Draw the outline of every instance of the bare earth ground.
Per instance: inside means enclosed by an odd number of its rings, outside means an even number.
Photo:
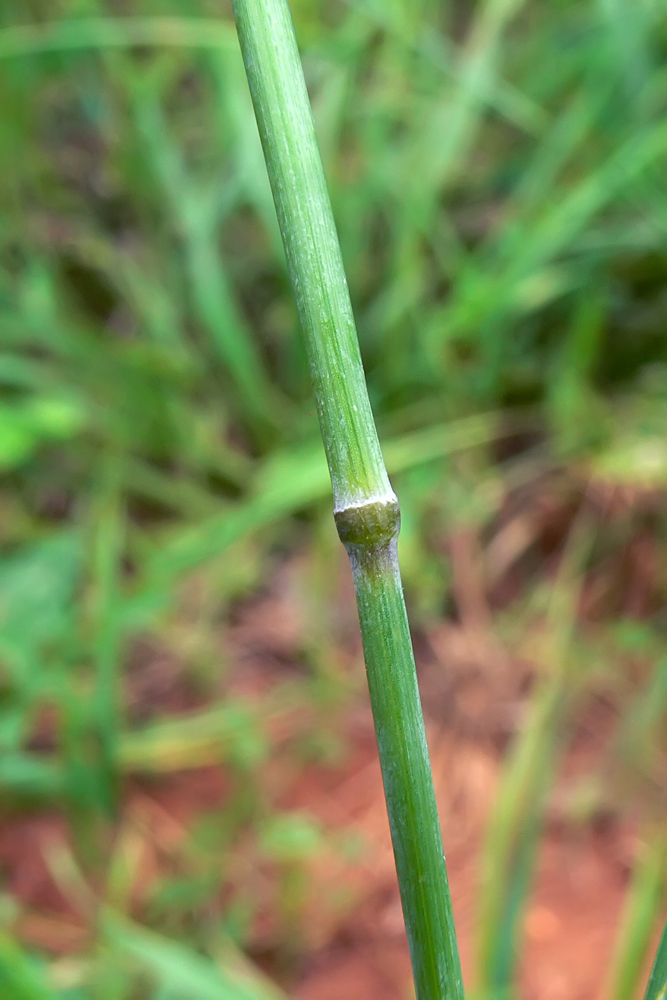
[[[412,997],[409,964],[370,714],[362,686],[359,697],[341,713],[336,726],[347,750],[335,764],[291,763],[281,773],[277,807],[309,812],[335,837],[358,843],[357,852],[326,851],[309,862],[300,933],[307,946],[287,976],[279,974],[293,1000],[401,1000]],[[521,1000],[596,1000],[601,994],[636,847],[632,820],[615,816],[574,827],[559,815],[557,786],[540,850],[538,875],[525,920],[521,980]],[[496,786],[503,747],[488,733],[503,696],[493,678],[452,662],[442,662],[466,647],[466,636],[460,627],[445,623],[430,639],[430,650],[420,656],[420,675],[465,978],[470,983],[473,972],[475,915],[482,834]],[[55,813],[4,817],[0,831],[0,865],[7,876],[6,888],[26,906],[17,928],[25,941],[58,956],[85,949],[88,935],[75,902],[57,885],[51,848],[66,839],[64,820]],[[132,895],[140,903],[144,891],[184,839],[195,818],[225,803],[229,785],[221,768],[212,766],[128,785],[124,812],[143,833],[140,881]],[[276,657],[267,655],[267,646],[279,649],[289,622],[272,600],[251,605],[235,627],[231,649],[239,666],[229,690],[258,698],[277,681]],[[563,775],[589,768],[604,745],[607,724],[592,717],[588,729],[573,744]],[[271,953],[278,917],[273,911],[269,900],[253,931],[252,957],[275,974]],[[180,701],[166,689],[164,703]]]
[[[313,866],[311,905],[316,945],[305,960],[292,993],[295,1000],[403,1000],[411,996],[409,963],[370,717],[359,711],[354,719],[351,757],[344,768],[306,768],[282,803],[289,808],[307,809],[331,829],[358,830],[364,841],[363,864]],[[542,845],[537,882],[526,920],[520,995],[527,1000],[595,1000],[608,965],[632,856],[633,834],[630,824],[612,823],[597,831],[568,832],[552,823]],[[465,745],[432,731],[431,741],[456,920],[460,936],[464,978],[471,975],[478,856],[482,825],[496,778],[496,762],[473,745]],[[25,940],[57,954],[79,950],[87,936],[43,861],[44,850],[64,829],[59,816],[41,816],[6,821],[0,834],[0,861],[10,875],[8,889],[31,908],[21,927]],[[222,782],[214,767],[166,781],[157,794],[135,793],[134,810],[143,812],[161,843],[181,836],[182,825],[220,798]],[[343,882],[353,902],[339,920],[332,919],[329,905],[318,911],[318,900],[326,899]]]

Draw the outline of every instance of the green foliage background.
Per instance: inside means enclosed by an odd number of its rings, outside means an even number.
[[[227,877],[225,860],[250,829],[262,852],[294,875],[321,835],[306,819],[276,813],[256,778],[271,752],[270,719],[282,706],[226,696],[218,639],[238,598],[258,592],[285,554],[305,545],[319,574],[302,646],[307,677],[289,694],[323,717],[348,683],[337,671],[325,568],[336,552],[327,476],[271,199],[230,13],[224,5],[182,0],[170,3],[4,2],[0,20],[0,778],[7,811],[55,807],[68,816],[72,853],[51,860],[95,929],[87,952],[64,966],[24,949],[14,931],[17,901],[1,897],[0,982],[8,998],[249,998],[277,991],[242,957],[244,913],[207,908]],[[402,558],[413,621],[424,628],[450,610],[452,580],[434,540],[458,525],[490,538],[510,497],[551,475],[554,494],[576,508],[556,577],[542,561],[524,568],[520,596],[498,615],[497,631],[513,649],[536,620],[544,632],[541,678],[508,761],[485,861],[478,970],[480,996],[506,996],[514,977],[515,942],[546,799],[574,706],[599,690],[620,706],[616,758],[642,772],[665,797],[664,756],[659,744],[667,697],[664,606],[667,578],[660,567],[648,611],[610,615],[590,631],[577,620],[585,574],[646,525],[663,563],[667,474],[667,14],[662,0],[347,0],[295,0],[292,5],[357,320],[368,381],[389,470],[403,506]],[[138,916],[128,903],[133,873],[121,839],[110,840],[131,775],[162,773],[220,759],[236,777],[237,794],[189,874]],[[633,996],[663,894],[665,837],[646,808],[646,856],[632,884],[611,993],[619,999]],[[139,640],[161,643],[178,657],[206,704],[195,713],[134,719],[125,694],[131,652]],[[49,747],[35,750],[35,733],[47,713],[53,721]],[[630,654],[642,660],[638,683],[621,669]],[[310,735],[326,745],[324,721]]]

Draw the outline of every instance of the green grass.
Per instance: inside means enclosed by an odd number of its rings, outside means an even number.
[[[259,705],[225,693],[219,640],[240,598],[258,593],[287,554],[299,550],[326,567],[336,544],[334,526],[324,527],[330,489],[287,272],[231,14],[197,3],[137,3],[122,9],[91,0],[81,3],[4,4],[0,17],[0,776],[7,812],[53,808],[68,817],[72,854],[65,878],[90,889],[102,909],[80,917],[94,932],[89,946],[68,965],[21,943],[13,899],[1,907],[0,983],[7,997],[97,998],[268,995],[273,988],[241,962],[253,891],[239,886],[229,913],[214,910],[241,841],[275,815],[260,775],[272,752],[272,725],[296,702],[326,717],[336,690],[353,697],[338,667],[328,572],[313,593],[303,678]],[[402,559],[415,626],[425,632],[452,608],[452,576],[441,550],[453,525],[472,529],[488,555],[514,515],[527,540],[514,556],[520,592],[495,614],[494,632],[511,652],[546,634],[528,653],[539,677],[509,758],[485,852],[490,889],[481,902],[474,990],[512,996],[525,905],[552,784],[587,704],[608,699],[619,716],[615,739],[581,810],[587,823],[596,808],[641,809],[646,851],[631,883],[615,964],[599,973],[615,1000],[634,997],[664,898],[664,857],[649,804],[664,790],[665,583],[659,570],[641,608],[613,598],[628,573],[619,554],[644,534],[663,552],[667,398],[666,12],[656,0],[623,2],[502,0],[467,3],[298,0],[292,7],[383,452],[403,510]],[[123,824],[127,782],[214,761],[225,762],[236,788],[208,849],[193,845],[186,873],[141,913],[99,882],[115,851],[108,831]],[[200,696],[197,710],[135,719],[128,701],[132,656],[140,641],[171,650]],[[533,498],[544,494],[588,517],[584,544],[572,526],[555,589],[553,555],[540,550]],[[586,620],[579,606],[597,579],[602,611]],[[45,715],[52,720],[48,750],[34,745]]]

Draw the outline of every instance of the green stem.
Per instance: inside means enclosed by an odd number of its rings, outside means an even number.
[[[309,101],[286,0],[240,0],[233,4],[237,26],[298,310],[305,337],[324,444],[331,473],[336,510],[375,499],[394,499],[384,465],[366,389],[353,315],[321,159],[315,137]]]
[[[286,0],[232,0],[237,26],[301,324],[304,332],[334,496],[334,511],[339,534],[349,553],[353,570],[369,685],[392,838],[418,1000],[461,1000],[463,989],[446,870],[410,636],[396,552],[400,518],[398,503],[388,480],[369,403],[350,300],[303,73]]]

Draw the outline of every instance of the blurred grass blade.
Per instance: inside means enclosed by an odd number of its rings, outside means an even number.
[[[517,952],[517,940],[533,872],[538,841],[542,827],[547,796],[553,783],[558,753],[562,743],[558,735],[566,697],[560,678],[556,675],[533,700],[529,708],[529,717],[505,765],[492,817],[489,823],[482,863],[482,882],[478,928],[479,942],[479,984],[483,997],[503,998],[511,995]]]
[[[148,152],[148,158],[164,190],[169,208],[182,241],[195,310],[214,352],[224,364],[235,386],[247,415],[256,419],[265,429],[277,426],[284,415],[284,402],[265,374],[256,345],[234,302],[217,243],[219,220],[207,194],[198,183],[191,181],[179,150],[168,132],[157,94],[150,80],[136,80],[131,89],[131,104],[134,116]]]
[[[46,680],[39,668],[39,654],[47,644],[59,645],[75,632],[73,598],[80,582],[82,566],[82,540],[79,532],[63,531],[17,550],[0,561],[0,653],[6,666],[26,692],[38,690]]]
[[[524,5],[527,0],[484,0],[474,9],[474,19],[461,53],[461,66],[453,96],[446,92],[425,125],[422,135],[415,144],[413,167],[419,162],[421,166],[420,172],[407,177],[409,198],[405,202],[405,207],[413,213],[411,220],[405,219],[404,225],[421,232],[427,227],[428,213],[455,171],[464,161],[476,134],[484,109],[480,96],[495,85],[496,70],[503,33],[509,23]]]
[[[634,104],[641,97],[651,75],[652,65],[649,42],[651,23],[648,4],[640,3],[631,8],[621,0],[597,0],[604,21],[609,31],[610,66],[621,71],[626,91]]]
[[[596,534],[589,510],[585,502],[574,522],[550,596],[548,614],[550,636],[545,667],[548,674],[528,705],[527,718],[512,747],[505,764],[483,850],[478,935],[478,985],[483,996],[502,998],[512,995],[520,928],[534,867],[537,846],[549,793],[552,787],[559,757],[564,748],[567,731],[564,725],[565,713],[578,689],[568,653],[575,625],[578,597],[583,581],[583,567]]]
[[[636,997],[651,940],[664,900],[664,888],[667,871],[667,837],[662,830],[651,835],[643,856],[636,863],[628,893],[617,941],[614,950],[614,959],[607,992],[608,1000],[631,1000]],[[667,977],[667,963],[664,972]]]
[[[0,930],[0,994],[4,1000],[56,1000],[57,995],[46,983],[37,964],[29,958],[18,943],[5,930]]]
[[[644,1000],[666,1000],[667,996],[667,924],[666,922],[658,947],[652,970],[644,997]]]
[[[429,61],[445,75],[450,77],[459,86],[477,88],[475,95],[480,101],[501,114],[511,123],[530,132],[540,133],[548,120],[548,115],[537,103],[500,76],[478,74],[474,77],[465,79],[466,66],[462,53],[450,40],[438,34],[429,23],[423,23],[423,12],[417,8],[414,19],[418,22],[414,40],[404,32],[401,21],[392,17],[392,8],[379,0],[350,0],[350,2],[376,25],[385,28],[400,42],[414,48],[421,58]]]
[[[258,766],[266,756],[268,744],[264,729],[271,707],[265,703],[261,709],[243,703],[236,699],[218,708],[155,722],[140,729],[125,733],[120,746],[119,763],[127,772],[156,773],[215,764],[229,759],[244,766]]]
[[[647,686],[627,708],[621,721],[615,739],[615,752],[618,760],[630,765],[641,773],[650,773],[652,765],[658,756],[656,741],[664,730],[665,722],[667,718],[667,656],[660,656]]]
[[[44,23],[19,25],[0,29],[0,60],[43,53],[92,48],[126,48],[138,46],[161,46],[192,47],[208,49],[236,48],[236,35],[230,23],[218,19],[167,17],[90,18],[66,19]]]
[[[119,627],[118,618],[125,527],[122,496],[124,467],[122,456],[113,453],[104,457],[96,501],[96,512],[92,550],[93,601],[92,618],[93,636],[92,641],[96,678],[91,708],[100,751],[98,780],[100,785],[99,797],[109,818],[114,815],[116,803],[117,744],[121,721],[121,696],[119,681],[123,651],[123,636]]]
[[[9,802],[14,795],[51,799],[61,796],[64,790],[64,778],[60,764],[50,757],[26,752],[8,752],[4,749],[0,757],[0,785],[4,799]]]
[[[101,935],[106,944],[120,956],[131,959],[148,972],[162,985],[189,1000],[284,1000],[282,993],[257,970],[251,969],[250,963],[237,960],[224,967],[179,943],[148,930],[107,910],[100,921]]]

